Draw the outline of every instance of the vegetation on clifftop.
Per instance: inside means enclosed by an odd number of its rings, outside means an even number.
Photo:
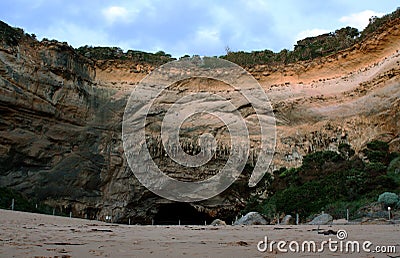
[[[400,7],[397,10],[380,18],[376,17],[371,17],[368,26],[361,32],[354,28],[348,27],[336,30],[335,32],[328,33],[314,37],[310,37],[297,41],[293,51],[285,49],[278,53],[268,50],[247,52],[241,51],[234,52],[227,50],[227,54],[219,57],[226,59],[244,67],[252,66],[262,64],[272,65],[293,63],[299,61],[310,60],[319,57],[333,54],[350,47],[385,28],[385,25],[395,19],[400,18]],[[147,63],[151,65],[160,65],[170,61],[175,60],[171,55],[161,51],[154,53],[132,50],[124,51],[117,47],[95,47],[86,45],[73,50],[88,58],[96,60],[129,60],[140,63]],[[13,28],[0,20],[0,41],[5,43],[10,46],[16,46],[25,35],[31,39],[36,40],[35,34],[24,34],[23,30],[19,28]]]
[[[18,44],[21,39],[24,35],[24,31],[23,30],[19,28],[15,28],[11,27],[7,24],[2,21],[0,21],[0,41],[1,41],[10,46],[14,46]]]
[[[81,55],[94,60],[129,60],[138,63],[145,63],[156,66],[160,65],[176,59],[171,57],[172,56],[163,51],[159,51],[155,53],[151,53],[133,50],[129,50],[125,52],[120,47],[94,47],[86,45],[75,49],[69,46],[67,42],[63,42],[61,45]],[[25,40],[32,44],[39,44],[35,34],[26,34],[22,28],[15,28],[10,26],[4,22],[0,20],[0,46],[7,48],[13,48],[20,44],[21,40]],[[58,40],[51,40],[44,38],[41,43],[44,44],[58,44]]]
[[[117,47],[94,47],[85,45],[76,49],[77,52],[85,57],[97,60],[108,60],[113,59],[126,60],[130,60],[134,62],[144,63],[148,63],[154,65],[161,65],[170,61],[175,60],[175,58],[172,58],[170,54],[166,54],[165,52],[161,51],[154,53],[149,53],[141,51],[129,50],[125,52],[121,49]]]
[[[400,18],[400,7],[397,10],[380,18],[376,17],[371,17],[368,25],[361,33],[355,28],[347,27],[339,29],[334,32],[328,33],[314,37],[310,37],[297,41],[293,51],[285,49],[277,53],[268,50],[247,52],[241,51],[234,52],[227,50],[227,54],[220,57],[245,67],[264,64],[274,65],[294,63],[300,61],[310,60],[319,57],[331,55],[350,47],[376,33],[383,29],[387,23],[395,19]]]

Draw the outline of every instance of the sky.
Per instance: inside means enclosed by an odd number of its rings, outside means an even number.
[[[21,27],[28,33],[34,33],[40,41],[43,38],[54,39],[67,42],[74,47],[85,46],[115,46],[126,50],[131,49],[149,52],[163,51],[177,58],[184,55],[219,56],[225,54],[228,46],[231,51],[250,51],[267,49],[277,52],[283,49],[292,50],[297,40],[310,36],[315,36],[347,26],[363,29],[371,16],[380,16],[395,11],[400,5],[400,1],[396,0],[379,1],[375,0],[352,1],[346,0],[234,0],[227,1],[209,0],[107,0],[71,0],[67,1],[55,0],[1,0],[0,5],[0,19],[14,27]]]

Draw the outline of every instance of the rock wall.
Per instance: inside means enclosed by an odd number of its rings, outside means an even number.
[[[11,187],[34,199],[45,202],[66,213],[72,211],[74,216],[101,219],[111,215],[113,221],[126,222],[130,218],[132,223],[150,223],[160,208],[172,202],[160,198],[147,190],[138,182],[127,165],[121,141],[121,126],[124,109],[131,89],[154,68],[150,65],[118,60],[94,61],[81,56],[66,44],[46,41],[40,43],[28,37],[22,37],[17,44],[0,43],[0,186]],[[370,140],[379,139],[389,142],[391,150],[400,150],[400,111],[400,58],[399,23],[394,23],[384,32],[340,54],[286,67],[256,67],[248,69],[267,92],[272,103],[277,121],[277,146],[271,170],[286,166],[300,166],[304,154],[320,150],[337,150],[339,143],[350,143],[358,153]],[[195,209],[211,218],[218,217],[227,220],[232,220],[250,194],[262,190],[262,183],[255,189],[246,187],[256,155],[253,149],[248,165],[239,180],[227,190],[218,196],[207,201],[191,204]],[[213,175],[223,163],[227,153],[226,140],[222,134],[218,149],[218,157],[209,164],[207,170],[191,174],[191,180]],[[182,171],[164,158],[159,138],[155,137],[152,141],[152,154],[158,164],[168,168],[171,176],[182,177]],[[226,92],[226,87],[220,83],[199,80],[193,82],[184,89],[190,92],[199,90],[206,85],[207,90],[222,93]],[[190,153],[197,153],[196,145],[189,132],[182,147]],[[200,127],[193,126],[193,132],[202,131]]]
[[[121,138],[123,112],[132,87],[153,68],[146,65],[115,61],[103,61],[95,62],[78,55],[67,44],[55,42],[36,42],[28,38],[23,38],[16,47],[4,45],[0,52],[0,131],[0,186],[10,187],[23,193],[29,197],[46,203],[67,214],[72,211],[74,216],[105,220],[105,216],[112,216],[112,221],[125,222],[130,218],[132,223],[150,223],[160,207],[170,203],[151,193],[138,182],[127,165],[123,150]],[[214,199],[193,205],[198,211],[209,215],[230,218],[243,206],[244,200],[251,190],[241,193],[236,190],[231,190]],[[152,153],[155,159],[162,160],[164,153],[159,149],[153,149]],[[184,150],[194,149],[193,145],[184,143]],[[172,168],[171,171],[179,174],[179,169]],[[245,184],[243,179],[238,185]]]

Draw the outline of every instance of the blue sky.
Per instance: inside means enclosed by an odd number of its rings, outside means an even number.
[[[216,1],[208,0],[188,1],[178,0],[140,0],[79,1],[41,0],[34,1],[22,0],[1,0],[0,5],[0,19],[14,27],[20,27],[29,33],[35,33],[40,41],[43,37],[65,41],[76,48],[83,45],[102,46],[118,46],[125,50],[132,49],[153,52],[160,50],[178,57],[188,54],[194,54],[211,56],[224,54],[227,45],[233,51],[243,50],[247,51],[269,49],[276,52],[285,48],[290,50],[298,39],[317,35],[347,26],[357,27],[360,31],[368,24],[368,20],[372,15],[380,16],[394,11],[399,5],[399,1],[389,1],[366,0],[360,1],[338,0],[247,0]]]

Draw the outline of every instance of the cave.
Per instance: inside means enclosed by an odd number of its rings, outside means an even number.
[[[180,220],[180,225],[204,225],[205,223],[210,224],[213,219],[206,213],[197,211],[194,207],[187,203],[170,203],[168,204],[164,204],[159,207],[158,211],[154,217],[154,221],[153,221],[155,225],[178,225]]]

